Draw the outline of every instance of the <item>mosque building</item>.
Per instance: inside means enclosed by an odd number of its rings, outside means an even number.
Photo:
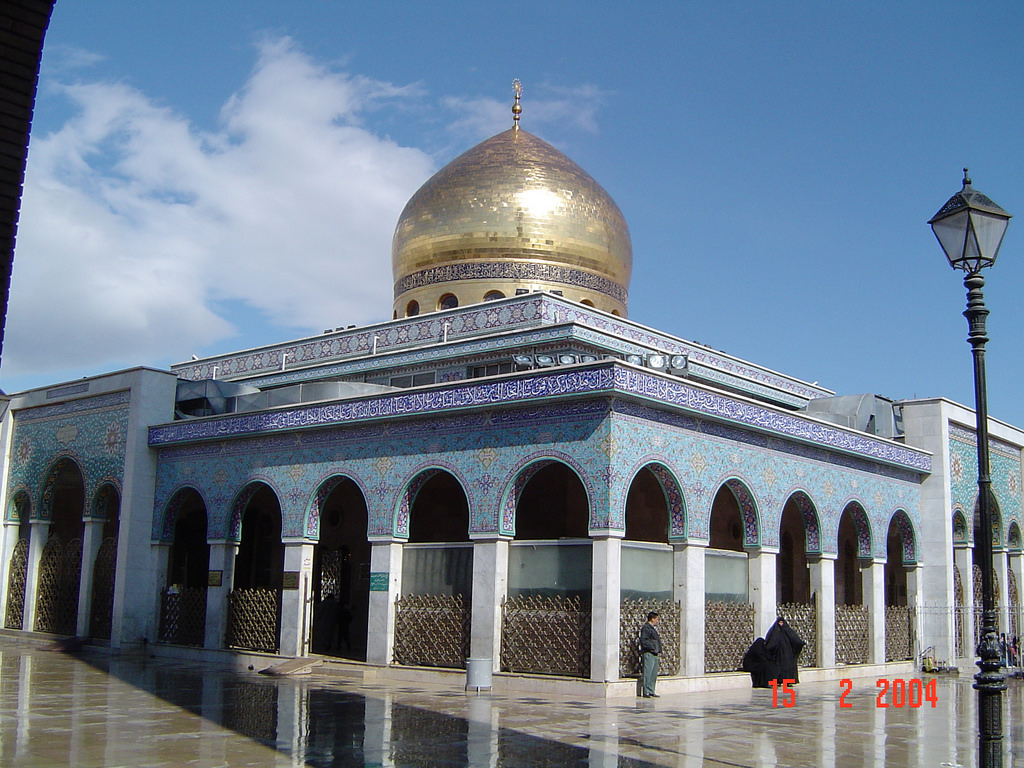
[[[976,488],[974,412],[942,398],[896,402],[872,395],[843,395],[627,319],[632,250],[627,222],[609,194],[574,161],[521,127],[518,91],[511,128],[471,148],[434,175],[408,200],[393,239],[394,303],[389,321],[181,363],[166,370],[135,368],[10,395],[0,403],[4,513],[0,547],[0,610],[5,634],[77,635],[113,649],[181,655],[228,651],[288,658],[321,655],[385,666],[464,669],[469,659],[493,673],[548,675],[603,684],[607,692],[633,691],[639,628],[649,609],[661,612],[664,689],[732,683],[745,650],[782,612],[808,644],[801,660],[805,680],[907,669],[920,654],[970,667],[981,583],[972,556]],[[1017,634],[1021,572],[1021,459],[1024,431],[993,420],[990,445],[997,510],[996,563],[1001,630]]]

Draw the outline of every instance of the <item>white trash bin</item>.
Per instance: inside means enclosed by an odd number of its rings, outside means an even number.
[[[488,689],[492,689],[492,659],[488,658],[470,658],[466,660],[466,690],[475,689],[478,691],[484,688]]]

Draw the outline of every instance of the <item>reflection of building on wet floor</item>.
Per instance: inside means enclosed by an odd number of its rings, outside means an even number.
[[[5,507],[0,548],[0,614],[8,631],[85,636],[112,648],[198,656],[204,651],[258,652],[285,658],[321,654],[387,666],[464,669],[469,658],[496,674],[558,676],[570,688],[588,680],[596,694],[631,695],[636,671],[638,630],[649,610],[661,612],[663,693],[745,683],[735,672],[747,647],[782,611],[806,642],[801,680],[903,672],[926,646],[937,661],[971,667],[980,581],[974,561],[972,411],[941,399],[894,402],[875,396],[846,396],[626,319],[632,255],[628,226],[611,197],[579,165],[516,124],[453,160],[411,198],[395,229],[393,319],[369,326],[330,328],[318,336],[184,362],[164,371],[139,368],[23,392],[3,400],[0,442]],[[1001,630],[1018,635],[1021,568],[1021,429],[992,424],[992,474],[997,506],[996,574]]]
[[[92,653],[77,658],[0,643],[0,764],[11,767],[108,765],[409,766],[581,765],[600,766],[814,766],[820,768],[865,765],[916,767],[974,764],[976,700],[969,676],[936,676],[936,705],[878,707],[876,681],[855,681],[847,694],[839,682],[800,684],[793,708],[773,707],[771,690],[742,690],[666,695],[657,700],[578,699],[558,694],[479,695],[428,684],[365,682],[342,675],[315,674],[300,678],[270,678],[217,665]],[[1021,681],[1011,680],[1004,710],[1006,726],[1005,765],[1015,765],[1023,757]]]

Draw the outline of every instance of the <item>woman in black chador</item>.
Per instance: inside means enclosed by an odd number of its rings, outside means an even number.
[[[765,639],[758,637],[744,655],[742,663],[742,670],[750,673],[753,688],[770,688],[772,680],[779,678],[778,667],[768,653]]]
[[[778,680],[790,679],[798,683],[797,662],[800,653],[805,643],[788,624],[783,617],[779,616],[774,625],[770,628],[765,637],[765,643],[768,654],[771,659],[778,667]]]

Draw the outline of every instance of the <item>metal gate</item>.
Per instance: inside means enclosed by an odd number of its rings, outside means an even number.
[[[8,584],[6,613],[4,626],[8,629],[22,629],[23,625],[29,541],[26,537],[16,543],[11,557]]]
[[[621,600],[620,607],[619,676],[624,678],[633,677],[640,673],[639,633],[650,611],[656,611],[659,615],[658,630],[662,645],[662,652],[659,658],[658,676],[672,676],[680,674],[680,602],[668,600],[627,599]]]
[[[864,664],[868,662],[869,654],[869,617],[867,605],[837,605],[835,611],[836,635],[836,663],[851,664]]]
[[[740,669],[743,655],[754,639],[754,607],[747,603],[719,601],[705,601],[705,672],[719,672],[736,671]]]
[[[502,608],[503,619],[502,626],[501,667],[503,671],[590,677],[591,630],[591,610],[582,608],[580,597],[554,596],[523,596],[505,599]]]
[[[99,548],[93,571],[91,617],[90,615],[90,635],[94,638],[110,639],[112,622],[114,589],[117,549],[117,538],[105,538]]]
[[[796,633],[806,643],[798,659],[798,667],[817,667],[817,615],[814,595],[811,603],[786,603],[777,605],[777,615],[785,617],[786,621]]]
[[[161,595],[161,610],[158,636],[159,642],[204,647],[207,598],[207,589],[203,587],[185,588],[166,588]]]
[[[913,608],[906,606],[885,606],[885,638],[886,654],[885,658],[887,662],[913,660],[914,637],[913,632]]]
[[[280,614],[280,592],[274,589],[260,588],[234,590],[228,594],[228,612],[227,645],[232,648],[269,652],[277,652],[279,648]]]
[[[393,661],[398,664],[458,668],[465,668],[470,646],[470,610],[464,605],[462,595],[407,595],[397,600],[395,605],[396,615]]]
[[[39,590],[36,608],[36,620],[34,630],[65,635],[76,635],[82,552],[82,539],[73,539],[63,546],[58,537],[51,537],[45,545],[40,559],[38,585]]]

